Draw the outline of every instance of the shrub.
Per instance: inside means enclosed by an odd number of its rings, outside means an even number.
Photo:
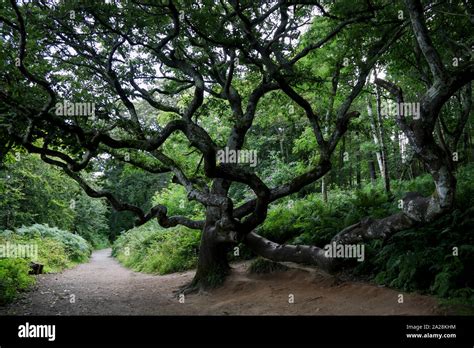
[[[42,161],[38,155],[16,152],[22,159],[17,158],[8,152],[0,166],[0,226],[0,230],[7,229],[12,229],[37,223],[46,223],[64,230],[73,231],[82,236],[91,243],[94,248],[108,246],[107,235],[108,230],[107,219],[108,208],[103,200],[91,198],[84,193],[76,182],[58,169]],[[91,182],[95,182],[95,178],[88,178]]]
[[[37,238],[29,242],[37,243],[38,247],[38,260],[32,260],[44,265],[43,271],[46,273],[57,273],[62,271],[73,266],[77,263],[68,258],[68,255],[64,246],[61,242],[50,238]]]
[[[368,244],[376,251],[374,257],[367,257],[365,264],[357,267],[355,271],[360,274],[372,274],[376,282],[407,291],[418,291],[435,294],[443,298],[450,298],[463,297],[465,302],[474,304],[474,275],[471,268],[474,263],[474,235],[465,231],[472,231],[474,227],[474,213],[468,210],[465,214],[457,210],[439,220],[426,226],[411,229],[395,234],[382,246],[379,241]]]
[[[73,266],[75,264],[87,261],[91,252],[91,247],[82,237],[56,228],[52,228],[46,225],[35,224],[35,225],[20,228],[15,231],[8,230],[0,231],[0,244],[4,244],[8,242],[18,244],[25,244],[36,245],[38,252],[37,259],[31,260],[40,263],[44,265],[44,272],[49,273],[56,273]]]
[[[54,227],[50,227],[47,225],[35,224],[31,226],[18,228],[15,232],[19,235],[28,238],[49,238],[55,240],[63,245],[67,255],[67,258],[73,262],[79,263],[87,261],[92,251],[91,247],[83,237]]]
[[[20,236],[16,234],[11,234],[7,235],[0,235],[0,245],[4,245],[8,242],[11,244],[28,245],[32,245],[36,246],[38,253],[36,257],[26,259],[44,265],[43,272],[46,273],[56,273],[61,271],[74,265],[74,263],[69,259],[63,244],[56,240],[47,237],[45,238]]]
[[[28,261],[21,259],[0,259],[0,305],[3,305],[13,300],[16,296],[18,291],[24,291],[34,284],[35,278],[28,275],[29,267]]]
[[[7,242],[11,244],[36,246],[37,250],[37,255],[30,255],[24,258],[0,258],[0,304],[4,304],[14,299],[18,291],[26,290],[36,279],[32,276],[28,275],[29,269],[29,262],[33,261],[44,265],[43,272],[48,273],[57,273],[69,268],[78,263],[87,261],[90,255],[91,249],[87,242],[80,236],[56,228],[52,228],[46,225],[37,224],[27,227],[23,227],[15,231],[9,230],[0,231],[0,245],[6,245]]]
[[[118,237],[113,246],[113,254],[122,264],[135,270],[150,273],[164,274],[186,270],[195,267],[197,263],[197,254],[200,237],[200,232],[180,226],[169,229],[164,229],[159,226],[157,222],[153,221],[141,226],[130,230]]]

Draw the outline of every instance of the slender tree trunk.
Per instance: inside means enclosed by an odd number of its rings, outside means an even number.
[[[383,166],[383,177],[385,190],[389,196],[391,192],[390,185],[390,181],[388,165],[387,150],[385,139],[385,131],[383,123],[381,112],[381,100],[380,91],[377,86],[376,91],[377,112],[379,135],[381,147],[381,154]]]
[[[350,161],[348,171],[348,180],[349,178],[348,184],[350,189],[354,188],[353,187],[353,179],[352,175],[353,176],[352,164]]]
[[[284,147],[284,138],[283,133],[280,137],[280,146],[281,156],[284,162],[287,162],[288,160]]]
[[[358,148],[356,155],[356,182],[357,188],[361,189],[361,162],[362,160],[360,152],[360,148]]]
[[[464,152],[465,163],[469,163],[471,159],[469,148],[470,148],[469,143],[469,139],[468,128],[467,126],[463,134],[463,138]]]
[[[325,203],[328,201],[328,197],[327,186],[325,177],[324,175],[321,179],[321,188],[322,198]]]
[[[353,172],[352,163],[350,163],[349,166],[349,170],[348,177],[349,175],[349,180],[348,185],[349,183],[349,188],[352,189],[353,187]]]
[[[344,158],[343,162],[348,162],[348,169],[347,174],[348,178],[347,183],[348,183],[348,187],[352,189],[353,187],[353,164],[352,166],[353,158],[353,153],[351,153],[344,151]],[[352,148],[352,139],[347,134],[346,142],[345,146],[346,145],[348,149]]]
[[[469,161],[474,161],[473,144],[471,136],[471,127],[470,122],[467,123],[466,132],[466,146],[468,153],[467,158],[468,156]]]
[[[340,187],[346,186],[345,185],[345,174],[344,159],[345,145],[346,139],[345,141],[345,136],[343,136],[339,154],[339,165],[340,173],[338,182]]]
[[[370,122],[371,128],[371,132],[375,145],[379,148],[376,152],[377,161],[381,177],[384,178],[384,170],[382,157],[381,150],[379,135],[379,131],[377,125],[377,121],[374,115],[371,101],[369,96],[367,99],[367,110]]]
[[[325,122],[324,133],[326,137],[328,135],[329,125],[332,116],[333,118],[334,103],[337,92],[340,73],[340,69],[342,65],[342,61],[340,61],[336,67],[336,69],[332,79],[331,88],[331,92],[328,105],[325,116]],[[333,176],[335,175],[334,171],[331,171],[331,177],[327,176],[323,176],[321,179],[321,190],[323,201],[326,202],[328,201],[328,183]]]
[[[457,151],[456,146],[458,145],[453,143],[453,147],[454,146],[452,150],[450,149],[448,144],[447,143],[445,135],[441,126],[441,122],[439,117],[436,123],[436,131],[440,146],[445,151],[448,156],[451,156],[452,151]]]
[[[371,154],[369,161],[368,160],[368,165],[369,173],[372,185],[374,185],[375,184],[377,179],[376,172],[375,163]]]
[[[401,154],[400,139],[400,131],[396,128],[395,127],[394,134],[393,151],[393,155],[392,157],[394,168],[402,168]]]

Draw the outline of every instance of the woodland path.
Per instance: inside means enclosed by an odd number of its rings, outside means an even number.
[[[248,262],[233,264],[233,273],[222,287],[205,294],[194,294],[186,295],[184,303],[180,303],[174,292],[193,278],[194,270],[162,276],[145,274],[132,271],[122,266],[110,254],[110,248],[94,252],[89,262],[58,274],[39,275],[37,283],[32,291],[22,294],[16,302],[5,307],[0,307],[0,315],[266,315],[429,315],[438,313],[437,301],[432,297],[404,293],[404,303],[398,303],[399,291],[360,282],[342,281],[313,268],[298,268],[262,275],[251,275],[246,272]],[[294,303],[289,303],[290,293],[294,298]]]

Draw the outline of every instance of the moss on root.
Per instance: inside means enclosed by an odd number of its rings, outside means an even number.
[[[252,274],[264,274],[276,272],[281,271],[285,271],[289,269],[288,267],[280,263],[269,260],[262,258],[258,258],[252,262],[249,267],[248,271]]]

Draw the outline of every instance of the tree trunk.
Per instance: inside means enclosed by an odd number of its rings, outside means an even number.
[[[284,163],[288,161],[288,159],[285,152],[284,145],[284,138],[282,133],[280,140],[279,139],[280,147],[281,157]]]
[[[369,96],[369,98],[367,98],[367,110],[370,122],[371,128],[371,132],[375,145],[379,148],[376,152],[377,161],[380,173],[382,178],[384,178],[384,172],[382,156],[381,151],[379,135],[379,131],[377,125],[377,121],[375,117],[372,109],[372,105],[371,101]]]
[[[353,187],[353,164],[352,166],[353,158],[353,154],[349,153],[346,150],[344,153],[344,160],[347,160],[348,164],[348,186],[351,190]],[[352,143],[351,139],[348,134],[347,136],[347,140],[345,141],[347,142],[346,147],[350,149],[352,147]]]
[[[396,128],[394,131],[393,153],[392,159],[393,159],[394,168],[401,168],[402,164],[401,157],[401,150],[402,150],[400,146],[400,131]]]
[[[233,237],[228,238],[231,233],[222,233],[217,226],[216,222],[220,219],[220,212],[219,207],[208,207],[206,211],[206,221],[202,231],[199,252],[197,271],[190,285],[184,288],[184,292],[191,292],[213,288],[222,284],[229,272],[230,268],[227,257],[227,253],[230,249],[230,245],[235,244]]]
[[[373,186],[376,182],[377,178],[376,174],[375,163],[372,156],[370,156],[370,158],[368,162],[368,166],[371,182]]]
[[[388,166],[387,149],[385,139],[385,130],[382,117],[381,110],[381,98],[379,89],[377,86],[376,91],[376,95],[378,124],[379,134],[381,149],[381,153],[383,168],[383,174],[384,186],[386,193],[390,195],[391,191],[390,186],[390,180]]]
[[[362,160],[360,152],[360,139],[357,139],[357,143],[356,162],[356,185],[359,190],[361,187],[361,162]]]
[[[344,160],[345,144],[345,136],[343,136],[339,154],[339,170],[340,172],[338,178],[339,178],[338,182],[340,187],[344,187],[346,182],[345,179],[346,175],[345,174]]]
[[[324,175],[321,179],[321,190],[323,201],[324,202],[326,203],[328,200],[327,186],[325,177]]]
[[[205,226],[203,230],[201,238],[197,271],[192,282],[192,286],[201,289],[213,288],[221,284],[230,270],[227,258],[227,252],[229,248],[229,245],[218,241],[212,227]]]
[[[467,126],[466,128],[463,135],[464,154],[465,162],[466,164],[470,162],[471,161],[470,146],[470,142],[468,128]]]
[[[316,246],[298,245],[288,245],[275,243],[255,233],[251,232],[246,236],[244,241],[251,249],[253,251],[259,255],[268,259],[278,262],[292,262],[316,265],[325,270],[332,271],[332,264],[330,259],[326,258],[324,250]]]

